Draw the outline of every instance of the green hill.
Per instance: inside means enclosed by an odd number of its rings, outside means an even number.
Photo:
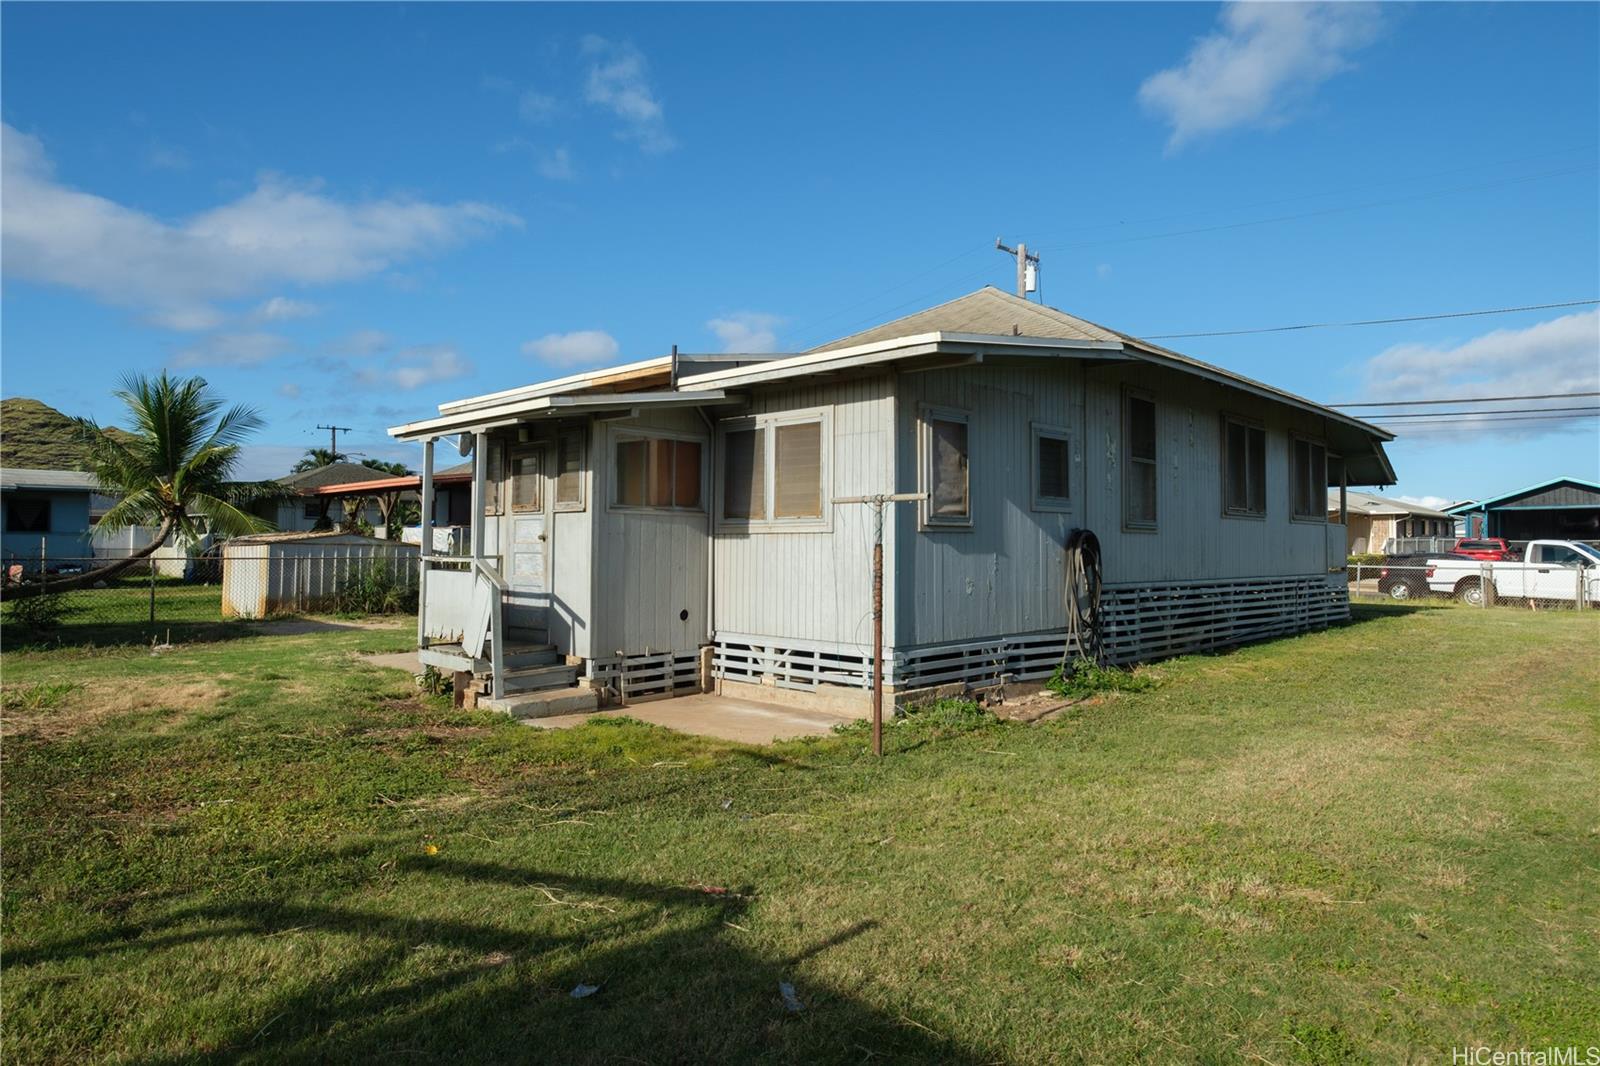
[[[87,465],[82,448],[77,439],[74,424],[68,416],[37,400],[23,397],[0,399],[0,465],[9,468],[64,470],[86,470]],[[107,432],[113,435],[125,435],[125,431],[112,427]]]

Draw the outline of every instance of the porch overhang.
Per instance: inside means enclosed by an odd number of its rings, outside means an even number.
[[[687,407],[737,405],[745,402],[743,397],[730,395],[721,389],[693,393],[675,392],[642,392],[539,396],[443,415],[439,417],[392,427],[388,430],[390,436],[404,441],[427,440],[454,434],[471,434],[511,425],[567,415],[602,415],[625,411]]]

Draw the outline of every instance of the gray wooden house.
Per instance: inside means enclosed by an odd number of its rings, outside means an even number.
[[[1394,483],[1381,429],[1310,401],[1047,307],[988,288],[797,355],[669,356],[442,404],[436,417],[391,428],[391,434],[424,443],[422,495],[430,497],[436,448],[473,455],[476,523],[465,555],[425,557],[419,635],[427,662],[490,676],[494,698],[514,706],[520,689],[580,683],[622,697],[699,686],[703,648],[718,686],[754,685],[864,703],[871,673],[871,509],[840,498],[911,492],[926,498],[889,507],[885,529],[885,681],[896,694],[944,684],[1047,677],[1068,645],[1064,545],[1074,528],[1094,531],[1102,549],[1104,590],[1098,621],[1107,658],[1124,663],[1318,628],[1348,617],[1343,512],[1327,510],[1328,487]]]

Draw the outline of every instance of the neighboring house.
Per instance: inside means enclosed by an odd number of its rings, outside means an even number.
[[[1553,479],[1490,498],[1463,503],[1449,509],[1449,513],[1465,522],[1464,535],[1474,537],[1498,537],[1519,544],[1538,539],[1552,539],[1600,542],[1600,484],[1576,477],[1558,477]]]
[[[1324,507],[1329,486],[1394,483],[1382,429],[1340,412],[1039,304],[989,288],[801,354],[664,357],[442,404],[438,416],[390,429],[395,438],[424,443],[424,477],[433,470],[435,441],[473,443],[475,512],[491,516],[473,530],[471,569],[428,563],[423,594],[424,661],[482,672],[521,642],[547,641],[595,686],[627,692],[630,677],[689,676],[709,645],[712,675],[729,692],[742,684],[863,695],[871,677],[873,508],[841,498],[920,492],[926,499],[888,505],[883,527],[885,675],[893,691],[1047,676],[1074,649],[1064,599],[1068,533],[1081,527],[1097,535],[1103,557],[1104,592],[1096,619],[1109,659],[1123,663],[1325,626],[1348,617],[1345,528]],[[509,692],[510,668],[492,680],[497,698]]]
[[[20,564],[29,569],[37,569],[43,556],[52,561],[84,560],[93,557],[91,542],[91,505],[98,492],[98,482],[92,474],[74,471],[3,468],[0,472],[0,508],[3,512],[3,551],[6,565]]]
[[[1455,520],[1450,514],[1405,501],[1349,490],[1346,503],[1348,514],[1346,525],[1347,547],[1350,554],[1373,553],[1399,553],[1415,550],[1425,551],[1444,550],[1453,544],[1455,539]],[[1329,521],[1335,521],[1339,508],[1339,493],[1331,490],[1328,495]]]
[[[383,473],[361,464],[341,461],[306,471],[288,474],[275,480],[292,494],[289,499],[261,502],[251,508],[252,513],[271,522],[279,532],[310,532],[325,518],[336,526],[343,519],[345,510],[342,498],[332,495],[319,495],[317,490],[323,487],[373,479]],[[383,515],[375,502],[369,501],[361,509],[362,516],[376,529],[383,525]]]
[[[433,520],[437,541],[442,545],[454,547],[465,545],[471,517],[470,499],[472,471],[470,462],[435,472]],[[421,496],[421,475],[370,477],[380,472],[367,468],[367,477],[349,482],[324,485],[311,491],[316,498],[331,497],[348,506],[347,501],[361,499],[376,502],[383,522],[373,522],[375,534],[382,536],[392,508],[407,503],[419,503]],[[402,540],[420,544],[420,529],[416,525],[406,528]]]

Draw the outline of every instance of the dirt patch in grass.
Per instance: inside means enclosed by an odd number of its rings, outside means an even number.
[[[31,698],[40,686],[6,687],[4,720],[0,732],[5,736],[51,741],[72,737],[114,719],[129,715],[161,711],[173,718],[217,705],[226,691],[218,678],[178,680],[123,678],[114,680],[98,680],[71,686],[57,697]]]

